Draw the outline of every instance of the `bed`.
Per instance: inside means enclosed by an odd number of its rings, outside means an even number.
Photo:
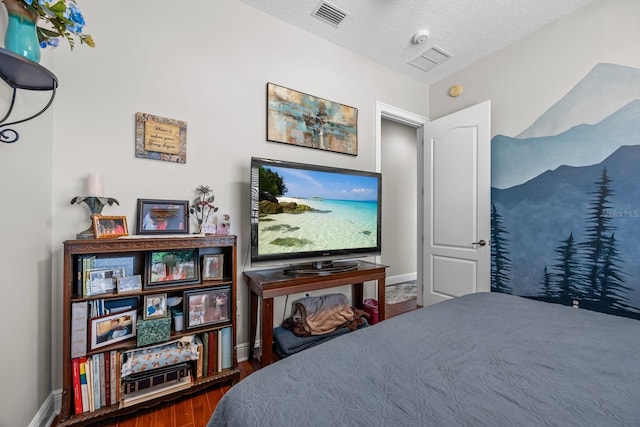
[[[208,423],[208,427],[295,426],[563,426],[640,426],[640,321],[497,293],[477,293],[456,298],[392,318],[373,326],[355,331],[291,356],[255,372],[232,387],[222,398]]]

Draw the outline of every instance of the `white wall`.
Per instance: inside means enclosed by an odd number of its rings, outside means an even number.
[[[523,131],[548,108],[562,97],[600,61],[636,67],[640,67],[640,55],[637,47],[640,36],[640,3],[636,0],[598,0],[545,27],[533,34],[466,68],[430,86],[430,114],[433,119],[489,99],[492,101],[492,136],[498,134],[514,136]],[[452,98],[447,95],[449,86],[462,83],[465,92],[460,97]]]
[[[381,150],[383,182],[383,199],[382,226],[383,248],[381,263],[390,266],[387,270],[387,285],[397,283],[415,278],[417,267],[417,168],[418,163],[417,130],[413,127],[383,118],[381,125]]]
[[[54,52],[44,52],[44,59],[59,79],[60,87],[50,115],[20,126],[24,133],[19,145],[0,147],[0,179],[2,183],[2,235],[5,240],[2,262],[6,272],[3,290],[10,299],[2,313],[2,343],[12,342],[16,351],[4,352],[1,359],[3,385],[0,391],[0,425],[26,425],[51,391],[61,387],[62,242],[88,227],[88,209],[83,205],[69,205],[74,196],[83,194],[86,174],[94,170],[104,175],[106,194],[119,200],[120,206],[106,206],[103,214],[126,215],[132,232],[135,224],[135,206],[137,198],[192,199],[197,185],[211,185],[221,212],[232,215],[231,231],[239,236],[239,261],[244,268],[248,237],[248,194],[249,160],[252,155],[339,166],[354,169],[375,170],[375,104],[377,100],[427,117],[427,87],[254,9],[237,0],[204,1],[160,2],[154,0],[94,2],[78,1],[87,23],[85,31],[95,37],[96,49],[78,45],[72,53],[63,44]],[[272,82],[358,108],[359,156],[350,156],[265,141],[266,82]],[[179,164],[134,158],[134,128],[136,111],[187,121],[187,164]],[[239,271],[239,344],[247,342],[247,293]]]

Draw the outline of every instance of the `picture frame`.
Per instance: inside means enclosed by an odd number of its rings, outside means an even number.
[[[140,235],[189,234],[189,200],[184,200],[137,199],[136,233]]]
[[[167,301],[167,294],[165,293],[156,294],[144,295],[143,315],[143,320],[147,320],[151,319],[168,317],[169,311]]]
[[[203,281],[210,280],[222,280],[223,276],[224,264],[224,254],[207,254],[202,256],[202,269],[201,269]]]
[[[146,269],[147,279],[146,286],[163,286],[175,284],[197,283],[200,279],[200,274],[198,253],[198,249],[186,249],[184,250],[156,251],[149,252]]]
[[[86,296],[93,296],[102,294],[115,293],[117,288],[117,280],[120,278],[126,277],[126,269],[123,265],[118,267],[104,268],[97,268],[88,270],[87,277],[88,275]]]
[[[127,220],[126,216],[114,216],[92,215],[95,236],[97,239],[108,238],[115,238],[123,236],[128,236]]]
[[[141,275],[137,274],[139,275],[128,276],[117,278],[117,293],[120,294],[124,293],[137,292],[142,290],[142,280]]]
[[[220,287],[194,290],[184,292],[184,310],[187,330],[204,326],[228,322],[230,321],[232,314],[231,300],[232,296],[230,286],[224,286]]]
[[[126,311],[90,319],[90,347],[91,351],[123,341],[136,336],[137,309]]]
[[[267,141],[278,142],[304,147],[319,149],[357,156],[357,130],[358,112],[357,108],[352,107],[317,97],[271,83],[267,83]]]

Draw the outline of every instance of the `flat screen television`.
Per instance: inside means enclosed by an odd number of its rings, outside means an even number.
[[[357,268],[357,263],[333,263],[336,259],[355,258],[381,254],[381,174],[379,173],[253,157],[251,161],[251,264],[278,261],[282,264],[290,263],[292,272],[323,272]]]

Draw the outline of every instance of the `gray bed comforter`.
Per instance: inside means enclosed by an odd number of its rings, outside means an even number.
[[[207,427],[230,426],[492,426],[640,426],[640,321],[495,293],[479,293],[453,299],[405,314],[345,335],[287,358],[257,371],[231,388],[220,401]]]

